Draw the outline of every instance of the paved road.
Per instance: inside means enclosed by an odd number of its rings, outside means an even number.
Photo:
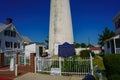
[[[54,76],[50,75],[43,74],[35,73],[27,73],[27,74],[20,76],[14,79],[15,80],[82,80],[82,78],[78,76],[62,76],[52,75]]]

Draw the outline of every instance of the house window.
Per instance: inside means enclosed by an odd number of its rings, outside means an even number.
[[[11,46],[12,49],[13,46],[13,42],[10,42]]]
[[[10,30],[5,30],[4,33],[5,36],[10,36]]]
[[[119,20],[115,22],[116,29],[120,28],[120,19],[117,19]]]
[[[5,30],[4,33],[5,37],[6,36],[16,37],[16,32],[15,31]]]
[[[16,37],[16,32],[14,30],[13,35],[13,37]]]
[[[20,43],[18,43],[18,48],[20,48]]]
[[[108,40],[107,44],[107,48],[110,48],[110,44]]]
[[[17,48],[17,43],[15,41],[14,46],[14,48]]]
[[[5,44],[6,48],[10,48],[11,43],[6,41]]]
[[[116,39],[115,42],[116,40],[116,48],[120,48],[120,39]]]
[[[16,32],[15,31],[11,31],[11,37],[16,37]]]

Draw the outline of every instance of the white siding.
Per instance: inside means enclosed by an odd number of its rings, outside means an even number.
[[[13,48],[6,48],[5,43],[6,41],[11,42],[15,43],[13,42],[19,42],[20,44],[20,48],[15,48],[16,49],[21,49],[22,43],[23,42],[21,37],[20,39],[20,37],[16,32],[16,37],[5,36],[4,33],[5,30],[11,30],[11,27],[8,27],[8,28],[1,32],[0,33],[1,46],[1,50],[4,51],[10,49],[8,50],[13,50],[14,49],[14,45],[13,47],[12,45]]]
[[[45,50],[45,49],[43,45],[41,45],[34,43],[35,44],[26,45],[25,48],[25,55],[26,57],[30,57],[30,53],[36,53],[36,56],[40,56],[39,53],[39,47],[42,47],[43,49],[43,53]]]
[[[30,57],[30,53],[35,53],[36,51],[36,45],[35,44],[32,44],[25,46],[25,55],[26,57]]]
[[[111,49],[109,48],[107,48],[107,43],[105,43],[104,46],[105,54],[110,54],[111,53]]]
[[[96,53],[94,54],[98,54],[102,51],[100,50],[92,50],[92,52]]]
[[[80,55],[80,51],[85,50],[89,50],[89,48],[76,48],[75,51],[76,51],[76,55]]]

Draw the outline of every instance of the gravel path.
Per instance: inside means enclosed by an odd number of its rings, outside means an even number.
[[[15,80],[82,80],[82,78],[77,76],[61,76],[53,75],[55,76],[43,74],[35,73],[27,73],[27,74],[20,76],[14,79]]]

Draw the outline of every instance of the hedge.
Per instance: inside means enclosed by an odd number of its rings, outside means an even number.
[[[102,52],[98,55],[101,57],[104,57],[105,55],[106,54]]]
[[[108,80],[120,80],[120,75],[112,75],[108,77]]]
[[[107,77],[108,77],[108,80],[113,80],[113,79],[110,79],[116,77],[116,78],[119,78],[119,80],[120,80],[120,77],[116,76],[116,75],[119,75],[120,76],[120,54],[111,54],[111,55],[107,55],[103,57],[103,62],[104,62],[104,65],[106,69]],[[113,75],[115,75],[114,77]],[[115,78],[114,80],[116,80]],[[117,80],[118,80],[118,79]]]
[[[85,57],[89,57],[91,52],[91,50],[83,50],[81,51],[80,52],[80,57],[83,57],[81,58]]]

